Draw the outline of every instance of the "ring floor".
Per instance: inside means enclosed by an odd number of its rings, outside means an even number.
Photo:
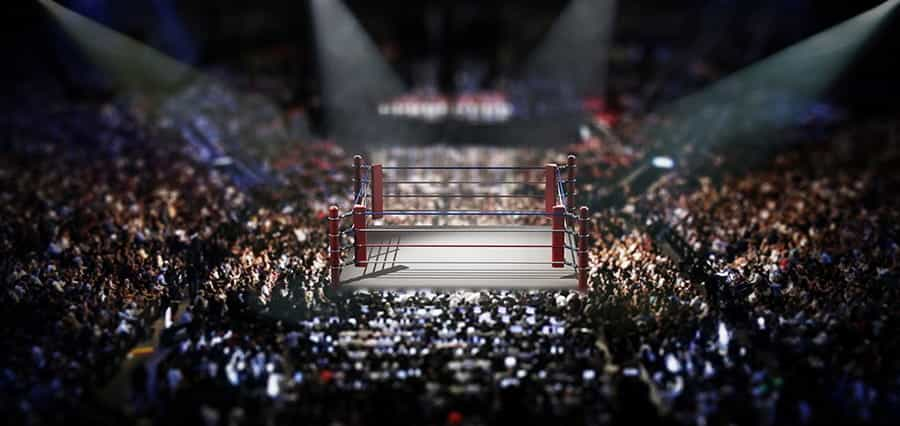
[[[432,244],[461,245],[550,245],[552,233],[548,226],[439,227],[419,226],[393,227],[367,232],[367,244],[380,246],[367,248],[369,264],[364,267],[344,266],[341,275],[341,286],[347,288],[430,288],[435,289],[476,288],[514,289],[518,288],[577,289],[572,250],[565,250],[566,267],[554,268],[551,264],[551,247],[525,247],[521,248],[497,247],[459,248],[437,247],[395,247],[399,244],[424,245]],[[573,242],[567,236],[567,246]]]

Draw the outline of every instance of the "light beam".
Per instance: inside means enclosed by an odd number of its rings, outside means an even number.
[[[603,96],[605,88],[607,60],[616,6],[616,0],[571,0],[528,60],[526,67],[526,77],[553,81],[565,84],[571,84],[576,96]]]
[[[398,120],[386,119],[377,115],[377,108],[379,103],[400,95],[405,91],[405,86],[380,53],[378,49],[357,20],[341,0],[311,0],[312,13],[322,88],[322,97],[326,123],[333,135],[341,142],[349,144],[380,142],[397,142],[408,137],[406,126]]]
[[[655,144],[670,152],[689,144],[700,146],[731,143],[768,143],[772,132],[795,123],[799,114],[805,111],[823,95],[857,57],[869,41],[884,25],[900,0],[889,0],[870,10],[810,37],[723,79],[698,92],[662,108],[655,114],[660,120],[645,126],[638,138]]]
[[[234,177],[251,184],[265,181],[265,169],[262,164],[267,158],[253,154],[266,144],[289,143],[284,134],[261,137],[247,136],[260,133],[248,131],[259,123],[251,122],[235,126],[227,125],[217,118],[237,114],[234,109],[236,105],[252,105],[257,108],[277,109],[274,102],[258,96],[243,94],[228,87],[214,78],[155,49],[68,9],[50,0],[38,0],[82,50],[114,83],[119,95],[150,95],[141,99],[147,101],[150,112],[162,115],[177,128],[183,139],[191,147],[194,158],[231,170]],[[205,98],[214,98],[212,102],[205,102]],[[188,103],[198,99],[204,100],[197,103]],[[215,96],[208,96],[212,90]]]
[[[200,76],[193,68],[166,55],[151,47],[97,23],[50,0],[37,0],[52,15],[65,31],[84,51],[89,58],[105,71],[119,89],[128,90],[144,90],[167,91],[176,89],[179,85]]]

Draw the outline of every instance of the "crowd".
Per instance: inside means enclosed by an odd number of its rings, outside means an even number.
[[[285,144],[264,166],[271,183],[245,187],[229,171],[197,154],[188,134],[116,103],[89,107],[55,106],[53,121],[22,105],[0,160],[0,256],[4,317],[0,409],[11,423],[132,422],[142,418],[158,424],[279,424],[300,419],[313,424],[584,424],[637,423],[706,424],[890,424],[900,422],[900,372],[897,330],[897,227],[896,124],[850,128],[821,144],[792,147],[754,171],[711,178],[673,170],[643,194],[633,195],[622,208],[596,206],[589,293],[537,291],[334,291],[327,279],[324,212],[331,203],[349,206],[350,155],[332,143]],[[549,159],[546,152],[522,149],[444,148],[371,153],[371,160],[398,165],[412,162],[541,165]],[[541,200],[509,199],[449,202],[395,199],[391,208],[541,208]],[[722,170],[739,170],[740,157],[721,149],[712,161]],[[476,191],[539,192],[543,185],[503,184]],[[154,354],[129,368],[129,353],[150,341]],[[419,175],[415,179],[507,179],[498,175]],[[397,189],[409,193],[447,190],[437,185]],[[592,164],[588,154],[579,157],[580,164]]]
[[[823,145],[807,144],[776,157],[766,168],[744,175],[727,177],[727,171],[745,171],[740,151],[727,152],[714,160],[721,180],[674,173],[617,212],[604,212],[595,218],[603,231],[596,261],[597,276],[591,297],[598,299],[604,320],[617,326],[616,340],[628,354],[639,353],[642,360],[658,369],[657,385],[671,387],[667,405],[673,417],[688,422],[721,421],[722,406],[751,423],[891,423],[896,421],[898,372],[895,360],[898,340],[886,331],[898,318],[888,302],[897,296],[896,203],[890,189],[897,179],[889,164],[896,160],[896,124],[880,125],[846,132]],[[864,153],[881,152],[876,159]],[[634,224],[647,225],[635,231]]]
[[[6,118],[10,127],[0,164],[0,263],[3,279],[2,303],[6,306],[3,324],[4,356],[0,405],[14,423],[62,422],[73,413],[94,416],[94,405],[104,405],[107,382],[117,373],[128,351],[154,334],[151,325],[169,307],[203,290],[200,280],[210,275],[210,266],[241,256],[248,246],[234,245],[247,229],[270,229],[274,220],[283,232],[283,245],[306,242],[308,232],[319,229],[318,217],[304,206],[308,196],[323,199],[330,194],[314,191],[325,178],[309,172],[329,159],[321,156],[297,161],[285,178],[295,190],[275,213],[248,202],[255,196],[236,187],[232,176],[199,161],[187,143],[161,128],[145,124],[123,105],[72,106],[47,94],[54,102],[34,106],[23,100]],[[317,247],[304,247],[297,256],[308,264],[316,258]],[[333,145],[310,146],[308,151],[341,154]],[[275,244],[276,238],[269,233],[266,244]],[[232,289],[220,288],[215,296]],[[238,290],[253,288],[248,282]]]
[[[479,146],[455,147],[442,145],[412,149],[394,148],[375,150],[368,162],[401,169],[384,169],[384,210],[429,210],[440,211],[457,210],[534,212],[544,210],[544,165],[551,162],[565,163],[565,158],[559,158],[559,153],[543,158],[546,153],[541,150],[520,149],[516,150]],[[413,225],[442,225],[547,224],[547,218],[527,215],[493,216],[462,215],[458,216],[396,216],[384,219],[392,224]],[[440,169],[426,170],[402,169],[422,165],[445,167],[463,167],[454,170]],[[498,167],[498,169],[468,169],[464,167]],[[526,167],[518,170],[503,169],[512,166]],[[366,188],[370,194],[372,188]]]
[[[889,164],[896,160],[896,124],[881,124],[840,134],[827,145],[806,146],[777,155],[766,169],[734,177],[725,177],[722,182],[676,176],[632,205],[635,217],[652,217],[670,227],[683,247],[682,255],[702,261],[704,271],[690,273],[707,282],[707,292],[720,300],[719,338],[735,339],[737,352],[721,352],[719,357],[709,355],[710,345],[682,346],[675,353],[680,365],[698,364],[701,359],[719,363],[718,372],[725,366],[730,382],[743,375],[747,387],[736,390],[738,399],[754,399],[755,416],[763,420],[784,419],[801,423],[892,423],[897,421],[898,375],[897,353],[900,342],[888,329],[900,319],[890,306],[897,295],[897,205],[892,192],[898,178]],[[680,331],[703,330],[702,316],[684,313],[676,316]],[[721,398],[721,377],[718,373],[697,381],[700,388],[710,386],[705,395]],[[721,169],[738,170],[739,157],[721,158]],[[680,344],[670,337],[659,342],[663,347]],[[687,292],[674,295],[683,302],[694,296]],[[878,159],[865,154],[879,151]],[[657,321],[673,314],[657,315]]]

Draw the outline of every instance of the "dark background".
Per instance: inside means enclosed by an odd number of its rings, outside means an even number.
[[[515,1],[442,0],[374,2],[366,0],[345,1],[396,70],[411,88],[421,81],[423,67],[432,70],[443,93],[454,93],[454,74],[469,63],[486,70],[480,86],[489,89],[505,78],[512,77],[567,3],[563,0]],[[882,3],[871,0],[844,2],[817,2],[809,0],[747,1],[738,0],[622,1],[617,4],[613,47],[637,45],[648,55],[662,49],[674,59],[663,75],[667,82],[685,78],[690,60],[700,56],[723,73],[729,73],[801,39]],[[319,88],[309,7],[306,1],[258,0],[252,2],[232,1],[166,1],[187,30],[185,38],[160,37],[156,30],[159,19],[149,5],[155,0],[109,2],[108,21],[112,27],[182,59],[204,67],[223,67],[235,73],[290,75],[290,91],[280,98],[283,103],[305,105],[317,99]],[[4,79],[15,87],[36,76],[45,75],[62,82],[72,96],[96,95],[80,86],[64,67],[65,53],[60,54],[59,30],[34,1],[23,1],[4,10],[8,59],[2,69]],[[877,113],[897,109],[895,99],[900,92],[900,63],[896,15],[831,92],[833,99],[861,113]],[[612,63],[610,80],[616,79],[616,67]],[[647,70],[647,75],[637,76],[645,80],[658,70]],[[61,3],[72,8],[72,0]]]

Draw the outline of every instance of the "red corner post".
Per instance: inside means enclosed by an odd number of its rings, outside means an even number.
[[[573,153],[567,156],[567,183],[566,188],[567,192],[566,196],[567,204],[566,206],[568,211],[575,212],[575,192],[576,170],[576,157]]]
[[[355,266],[367,266],[366,227],[366,210],[365,206],[359,204],[354,206],[353,211],[353,222],[355,230]]]
[[[384,204],[383,201],[383,168],[381,164],[374,164],[371,168],[371,186],[373,219],[379,219],[383,217]]]
[[[588,207],[582,206],[579,210],[579,228],[577,257],[577,267],[578,289],[581,291],[587,291],[588,287],[588,247],[590,235],[589,228]]]
[[[553,213],[554,208],[557,204],[556,198],[557,194],[557,164],[545,164],[545,192],[544,196],[545,204],[545,210],[548,215]]]
[[[362,180],[363,176],[362,171],[362,155],[356,155],[353,157],[354,179],[354,192],[353,194],[354,202],[356,202],[362,186]]]
[[[329,247],[329,263],[330,269],[331,285],[335,287],[339,285],[341,269],[341,246],[339,226],[340,222],[339,214],[339,210],[337,206],[332,206],[329,208],[328,225]]]
[[[553,207],[552,226],[552,267],[557,268],[563,268],[565,261],[564,257],[565,231],[565,206],[559,204]]]

